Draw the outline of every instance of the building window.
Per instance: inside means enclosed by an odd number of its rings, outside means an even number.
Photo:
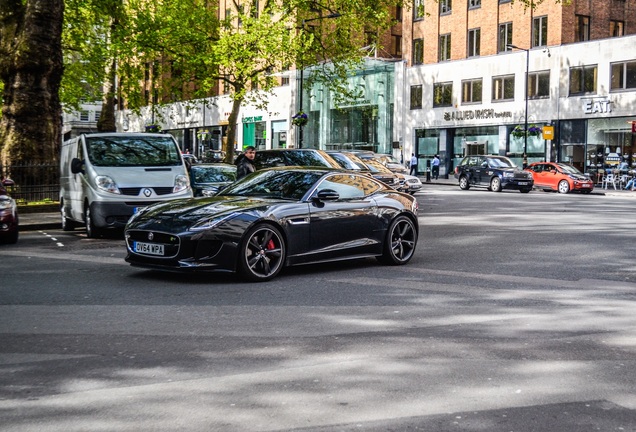
[[[570,95],[577,95],[591,93],[596,93],[597,81],[597,65],[590,66],[574,67],[570,68]]]
[[[468,31],[468,49],[467,56],[470,57],[480,56],[480,28],[477,29],[472,29]]]
[[[532,34],[533,47],[543,46],[547,46],[548,24],[548,16],[543,16],[541,17],[535,17],[533,20],[533,36]]]
[[[95,111],[95,121],[98,122],[101,116],[101,111]]]
[[[528,98],[533,99],[544,98],[549,97],[550,87],[550,71],[542,71],[538,72],[528,73]]]
[[[80,121],[88,122],[89,120],[89,112],[84,110],[80,112]]]
[[[576,32],[575,39],[577,42],[586,41],[590,41],[590,16],[578,15],[576,17]]]
[[[507,75],[493,78],[492,93],[492,101],[499,101],[514,100],[514,85],[515,79],[514,75]]]
[[[413,42],[413,65],[419,65],[423,64],[424,46],[424,44],[423,39],[415,39]]]
[[[402,54],[402,37],[399,35],[392,35],[392,44],[391,48],[392,52],[392,55],[397,56],[401,56]]]
[[[439,40],[439,61],[447,61],[451,59],[451,34],[446,34],[444,35],[440,35]]]
[[[481,0],[469,0],[468,3],[468,7],[469,9],[473,9],[481,7]]]
[[[289,86],[290,84],[290,77],[287,75],[283,75],[281,78],[281,86]]]
[[[610,23],[610,36],[613,37],[617,37],[624,36],[624,23],[623,21],[619,21],[611,20]]]
[[[478,103],[482,102],[482,78],[477,79],[462,81],[462,103]]]
[[[423,94],[422,85],[417,85],[415,86],[411,86],[410,91],[410,109],[422,109]]]
[[[414,14],[413,19],[416,20],[420,20],[424,18],[425,16],[425,12],[424,1],[426,0],[414,0],[413,5],[413,12]]]
[[[434,83],[434,92],[433,107],[439,107],[452,106],[452,82],[445,83]]]
[[[499,24],[498,40],[498,52],[504,52],[508,50],[507,45],[512,44],[512,32],[513,26],[511,22],[507,23]]]
[[[395,13],[395,17],[396,21],[401,22],[402,22],[402,15],[403,17],[402,11],[402,7],[400,6],[396,6]]]
[[[632,60],[632,61],[616,63],[611,64],[611,90],[636,89],[636,60]]]
[[[450,14],[452,11],[452,5],[451,0],[439,0],[440,15],[446,14]]]

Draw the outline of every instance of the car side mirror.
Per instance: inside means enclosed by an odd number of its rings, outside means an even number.
[[[334,190],[330,189],[323,189],[317,193],[316,198],[317,199],[321,201],[334,201],[339,199],[340,198],[339,193]]]
[[[73,158],[71,161],[71,171],[73,174],[84,173],[83,166],[83,161],[78,158]]]

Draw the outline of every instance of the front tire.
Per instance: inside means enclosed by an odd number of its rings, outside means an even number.
[[[84,216],[86,232],[88,238],[97,238],[101,237],[102,230],[95,226],[95,225],[89,205],[87,204],[84,211]]]
[[[268,281],[275,277],[283,268],[286,252],[286,247],[281,232],[274,226],[267,224],[258,224],[249,230],[245,235],[239,251],[239,261],[238,265],[240,276],[249,281]]]
[[[563,180],[559,182],[558,187],[558,192],[563,194],[567,194],[570,190],[570,187],[568,182],[566,181],[568,180]]]
[[[498,177],[493,177],[491,180],[490,185],[490,189],[494,192],[501,192],[502,188],[501,183],[501,179]]]
[[[409,218],[405,216],[399,216],[393,220],[389,227],[383,248],[383,255],[377,259],[382,263],[389,265],[402,265],[408,263],[414,254],[417,242],[417,230],[413,221]]]
[[[468,190],[470,187],[470,185],[467,177],[465,176],[461,176],[459,180],[459,186],[461,190]]]

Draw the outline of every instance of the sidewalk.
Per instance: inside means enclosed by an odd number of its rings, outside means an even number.
[[[18,209],[20,224],[20,231],[32,231],[52,229],[61,229],[61,216],[57,208],[57,204],[53,204],[42,211],[34,212],[31,208],[20,206]],[[447,179],[443,178],[426,182],[426,176],[418,176],[423,184],[423,191],[429,185],[442,185],[452,187],[459,189],[457,180],[451,176]],[[608,190],[597,187],[591,193],[595,195],[620,196],[629,196],[636,199],[636,191],[630,191],[607,189]]]

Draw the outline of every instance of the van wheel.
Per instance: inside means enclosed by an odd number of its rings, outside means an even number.
[[[84,215],[86,231],[88,238],[97,238],[101,236],[101,229],[95,226],[91,213],[90,208],[88,205],[85,208]]]
[[[60,204],[61,219],[63,232],[64,231],[73,231],[75,227],[75,223],[71,220],[66,217],[65,215],[63,203],[62,201]]]

